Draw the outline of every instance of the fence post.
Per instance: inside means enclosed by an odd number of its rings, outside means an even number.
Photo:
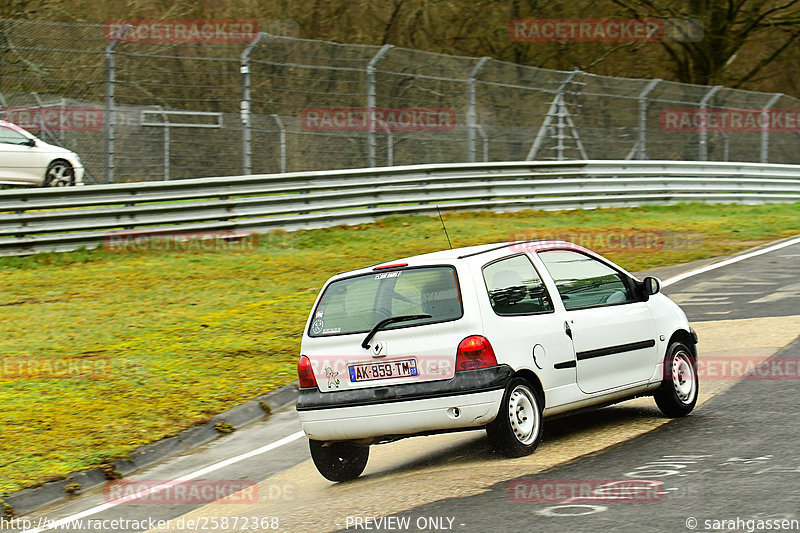
[[[761,163],[768,163],[769,143],[769,136],[770,118],[769,111],[772,107],[783,95],[783,93],[777,93],[770,99],[762,111],[761,151]]]
[[[729,160],[729,138],[727,134],[723,132],[722,131],[721,135],[723,139],[723,161],[728,162]]]
[[[478,73],[490,58],[488,55],[480,58],[476,64],[469,73],[467,79],[467,113],[466,117],[467,121],[468,149],[468,162],[475,162],[476,158],[476,90],[475,86]]]
[[[381,126],[387,136],[387,166],[393,166],[393,136],[391,131],[388,127],[385,121],[381,121]]]
[[[131,25],[126,23],[118,32],[115,38],[109,34],[110,40],[105,50],[106,66],[106,118],[105,125],[106,129],[105,150],[106,155],[105,170],[105,179],[106,183],[112,183],[114,180],[114,153],[115,131],[115,63],[114,48],[124,37]]]
[[[169,120],[164,112],[163,107],[159,105],[157,109],[161,111],[161,116],[164,123],[163,144],[163,155],[164,181],[170,181],[170,135]]]
[[[708,103],[713,96],[716,93],[724,87],[722,86],[718,85],[710,88],[709,91],[705,94],[700,103],[701,116],[704,118],[700,129],[699,144],[699,160],[703,161],[707,161],[708,157],[708,152],[707,141],[708,137],[707,118],[707,114],[705,113]]]
[[[240,71],[242,76],[242,98],[240,106],[241,119],[242,123],[242,171],[243,175],[250,175],[252,170],[251,155],[251,136],[250,103],[251,99],[250,90],[251,81],[249,63],[249,56],[262,37],[263,33],[259,32],[250,43],[246,46],[241,55]]]
[[[375,67],[378,62],[394,45],[387,44],[382,46],[374,56],[369,61],[366,68],[367,98],[367,109],[369,126],[368,129],[368,167],[376,167],[376,159],[375,116],[374,110],[376,105],[376,90]]]
[[[553,100],[534,141],[525,159],[527,161],[533,160],[536,156],[544,140],[546,134],[551,125],[554,115],[562,113],[561,109],[563,97],[563,93],[566,87],[581,71],[576,68],[573,71],[569,72],[567,76],[559,85],[555,91],[556,95]]]
[[[643,160],[647,158],[646,151],[646,139],[647,101],[646,97],[656,86],[662,79],[652,79],[645,87],[639,95],[638,108],[639,112],[638,123],[638,132],[637,155],[637,160]]]
[[[564,160],[564,135],[565,121],[566,107],[564,103],[562,93],[558,95],[559,100],[559,104],[557,108],[557,140],[556,144],[557,158],[558,162]]]
[[[480,135],[482,139],[483,149],[483,161],[488,163],[489,159],[489,141],[487,136],[481,124],[477,124],[476,129]]]
[[[64,124],[64,119],[66,103],[66,99],[62,96],[60,100],[59,107],[60,105],[60,111],[59,124]],[[59,129],[59,135],[62,147],[65,143],[65,128],[61,127]]]
[[[279,129],[279,136],[280,158],[280,172],[285,174],[286,170],[286,139],[285,128],[283,123],[278,114],[272,114],[271,116],[275,121]]]

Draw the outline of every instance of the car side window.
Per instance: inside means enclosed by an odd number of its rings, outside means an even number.
[[[9,128],[4,126],[0,126],[0,143],[11,144],[24,144],[28,142],[28,138],[21,134]]]
[[[528,257],[524,255],[517,255],[491,263],[483,267],[483,275],[492,307],[497,315],[522,315],[549,312],[553,312],[554,308],[550,297],[538,273]]]
[[[626,303],[635,301],[632,290],[622,274],[605,264],[587,255],[578,252],[558,250],[539,252],[539,256],[544,263],[555,283],[566,310],[579,308]]]

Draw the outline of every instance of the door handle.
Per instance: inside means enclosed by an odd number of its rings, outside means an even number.
[[[573,338],[572,331],[568,323],[566,321],[564,322],[565,334],[571,339]]]

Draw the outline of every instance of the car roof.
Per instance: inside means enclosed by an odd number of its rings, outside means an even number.
[[[338,273],[329,279],[328,283],[349,277],[372,273],[377,270],[389,270],[411,267],[430,266],[448,264],[454,264],[466,259],[489,252],[505,250],[509,253],[519,253],[523,251],[570,250],[585,253],[596,258],[635,279],[631,273],[595,252],[572,242],[560,240],[529,240],[527,241],[512,241],[456,248],[401,258],[379,263],[358,269]]]
[[[9,128],[19,133],[23,134],[27,136],[32,136],[32,134],[20,127],[13,123],[7,121],[1,120],[0,121],[0,126],[8,127]]]
[[[367,270],[379,267],[387,268],[387,265],[407,263],[409,266],[413,265],[430,264],[438,262],[452,262],[496,250],[507,249],[518,252],[523,250],[538,251],[557,248],[563,248],[594,253],[587,249],[571,242],[558,240],[532,240],[530,241],[512,241],[456,248],[397,259],[376,264],[363,269]]]

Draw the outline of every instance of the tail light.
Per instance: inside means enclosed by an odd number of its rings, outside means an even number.
[[[463,370],[468,370],[494,366],[497,365],[495,354],[491,345],[487,339],[483,336],[473,335],[462,340],[458,347],[456,361],[456,371]]]
[[[313,371],[310,359],[306,355],[301,355],[298,361],[297,370],[299,381],[299,386],[302,388],[317,387],[317,382],[315,377]]]

